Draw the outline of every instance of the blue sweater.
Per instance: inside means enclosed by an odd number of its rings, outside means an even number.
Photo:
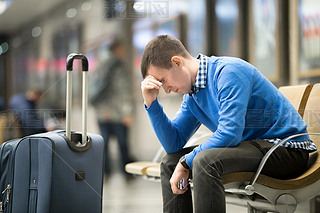
[[[158,138],[167,153],[173,153],[181,150],[190,138],[202,124],[209,128],[213,133],[209,139],[194,149],[193,151],[186,155],[186,160],[191,169],[193,159],[200,151],[208,149],[237,146],[242,141],[258,139],[271,139],[278,138],[282,139],[293,134],[302,133],[307,132],[305,123],[301,117],[291,104],[268,79],[267,79],[254,67],[241,59],[229,57],[212,57],[208,58],[206,87],[200,90],[195,95],[184,95],[181,107],[172,120],[167,118],[157,98],[147,109],[147,111],[153,127]],[[302,141],[309,140],[309,136],[300,136],[292,141]]]

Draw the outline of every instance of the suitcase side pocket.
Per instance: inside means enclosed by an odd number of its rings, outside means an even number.
[[[7,142],[1,145],[0,162],[0,169],[1,167],[0,174],[0,193],[1,191],[0,198],[0,212],[10,212],[11,208],[11,198],[12,184],[14,172],[13,164],[15,153],[16,148],[21,140],[19,139],[15,139]]]

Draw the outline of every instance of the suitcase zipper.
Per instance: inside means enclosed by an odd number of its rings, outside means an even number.
[[[7,187],[2,193],[3,195],[6,191],[7,192],[6,197],[6,202],[9,202],[10,195],[11,189],[11,185],[9,184],[8,183]]]
[[[6,192],[6,202],[8,203],[9,201],[11,189],[11,185],[9,183],[6,188],[6,190],[5,188],[3,192],[2,190],[2,194],[5,194]],[[1,202],[0,203],[0,213],[2,213],[4,209],[3,210],[4,205],[3,201]]]

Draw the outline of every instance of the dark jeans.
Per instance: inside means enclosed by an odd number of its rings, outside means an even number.
[[[110,162],[108,150],[108,145],[110,136],[116,136],[118,141],[119,149],[121,154],[121,158],[122,172],[126,175],[125,169],[125,165],[131,161],[129,157],[128,150],[128,144],[127,140],[128,136],[128,127],[121,123],[113,122],[98,122],[101,134],[105,141],[105,172],[106,174],[110,174]]]
[[[233,172],[256,172],[263,155],[274,145],[266,141],[258,140],[240,142],[242,143],[235,147],[213,149],[205,150],[197,154],[193,161],[192,168],[192,173],[189,177],[193,179],[194,201],[194,208],[196,213],[205,213],[210,212],[221,213],[226,212],[224,189],[221,176]],[[177,163],[181,156],[192,151],[194,147],[188,147],[176,153],[168,154],[164,157],[161,166],[161,181],[163,201],[163,212],[168,213],[189,213],[193,212],[191,189],[187,190],[183,195],[176,195],[172,193],[169,181]],[[286,179],[296,177],[304,171],[306,167],[308,159],[308,152],[302,150],[279,147],[270,157],[261,173],[275,178]]]

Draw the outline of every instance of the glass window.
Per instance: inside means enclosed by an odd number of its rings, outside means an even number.
[[[300,0],[299,3],[299,50],[300,48],[299,55],[299,63],[300,75],[304,76],[312,74],[313,75],[320,75],[320,1],[316,0]]]
[[[276,49],[277,45],[277,10],[275,0],[252,0],[252,13],[253,37],[253,45],[251,46],[252,52],[253,50],[251,59],[253,64],[268,78],[272,81],[278,81],[278,74],[277,63],[276,59],[277,55]]]
[[[216,0],[215,12],[217,17],[217,27],[218,33],[217,31],[218,41],[218,55],[236,56],[240,57],[239,48],[239,34],[238,36],[239,30],[238,28],[239,24],[239,8],[237,0]]]
[[[198,55],[197,54],[201,53],[205,54],[206,48],[206,15],[206,1],[204,0],[199,0],[195,1],[193,0],[189,0],[188,3],[188,26],[187,30],[188,42],[188,50],[192,56],[196,57]]]

